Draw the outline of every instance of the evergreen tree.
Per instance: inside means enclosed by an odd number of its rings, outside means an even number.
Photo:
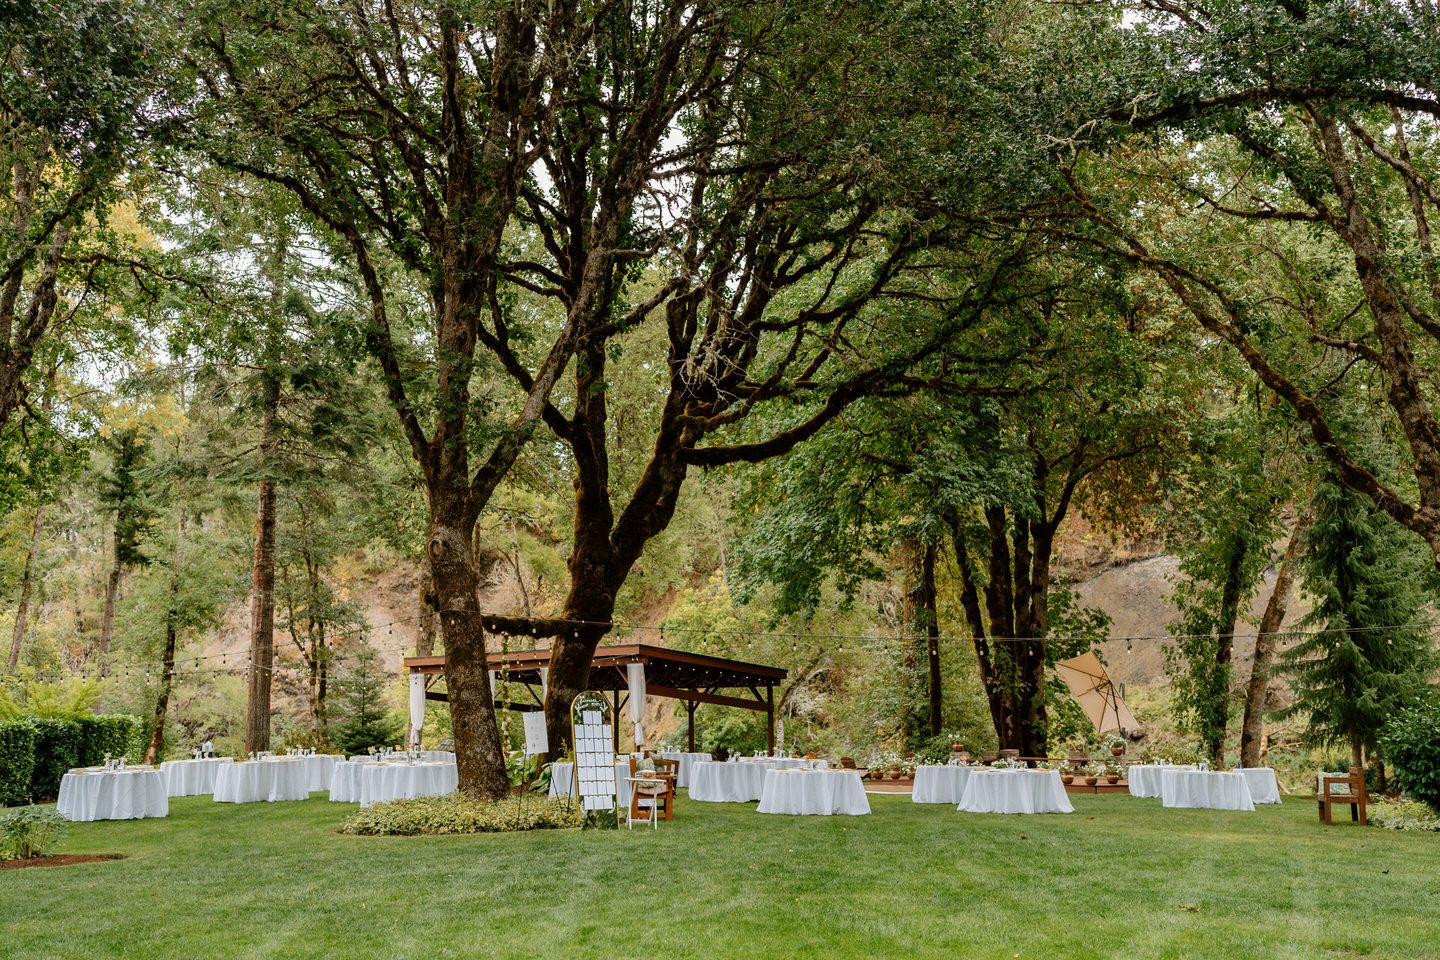
[[[1320,603],[1301,624],[1329,631],[1306,636],[1284,655],[1296,701],[1282,713],[1307,717],[1309,739],[1319,744],[1350,743],[1353,765],[1362,766],[1365,752],[1374,748],[1376,734],[1389,716],[1420,693],[1436,661],[1428,628],[1412,626],[1428,618],[1425,608],[1433,596],[1434,570],[1412,537],[1376,507],[1369,498],[1346,487],[1332,471],[1317,486],[1317,517],[1306,538],[1308,549],[1299,566],[1304,586]]]
[[[377,652],[367,642],[357,647],[353,666],[337,697],[337,713],[342,719],[333,741],[346,754],[364,753],[371,746],[378,747],[398,743],[401,735],[400,727],[387,713],[383,699],[385,677],[377,662]]]

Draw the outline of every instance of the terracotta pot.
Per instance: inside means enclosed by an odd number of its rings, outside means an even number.
[[[1097,776],[1093,775],[1087,775],[1085,778],[1085,784],[1093,786],[1097,784],[1098,780]]]
[[[1118,757],[1123,755],[1124,751],[1124,746],[1112,746],[1111,751],[1112,755]]]
[[[901,779],[901,770],[898,768],[891,768],[889,772],[890,779],[895,780]]]
[[[952,742],[952,752],[959,753],[965,750],[963,743],[957,742]]]
[[[1061,779],[1063,784],[1072,784],[1075,775],[1069,773],[1061,773]]]
[[[1107,783],[1112,784],[1116,784],[1121,777],[1117,774],[1107,774],[1106,779]]]

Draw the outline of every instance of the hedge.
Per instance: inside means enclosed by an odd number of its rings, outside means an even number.
[[[143,750],[144,720],[126,715],[98,715],[73,719],[22,717],[0,720],[0,804],[16,804],[55,799],[58,795],[61,777],[73,767],[100,765],[107,753],[114,757],[129,754],[133,762],[139,762]]]
[[[9,805],[27,802],[34,761],[36,732],[31,718],[0,719],[0,804]]]

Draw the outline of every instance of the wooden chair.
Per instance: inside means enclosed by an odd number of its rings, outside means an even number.
[[[640,776],[651,777],[661,781],[660,785],[645,783],[631,783],[630,821],[672,820],[675,797],[675,784],[678,773],[678,761],[654,760],[656,768],[653,774],[648,772],[641,774],[637,769],[637,760],[632,756],[629,761],[630,777],[635,778]],[[642,807],[642,801],[649,803]],[[674,770],[669,769],[673,764]]]
[[[1351,766],[1346,776],[1320,774],[1321,787],[1317,795],[1318,813],[1322,822],[1328,825],[1332,825],[1332,806],[1337,805],[1350,805],[1352,821],[1356,821],[1363,826],[1367,824],[1364,773],[1362,768]],[[1338,786],[1345,786],[1346,792],[1337,794],[1334,790]]]

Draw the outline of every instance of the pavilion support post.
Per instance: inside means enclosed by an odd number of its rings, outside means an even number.
[[[687,723],[688,741],[688,752],[695,753],[695,712],[698,706],[698,702],[691,700],[688,704],[688,719]]]
[[[775,724],[774,707],[773,686],[767,686],[767,726],[768,754],[773,755],[775,747]]]

